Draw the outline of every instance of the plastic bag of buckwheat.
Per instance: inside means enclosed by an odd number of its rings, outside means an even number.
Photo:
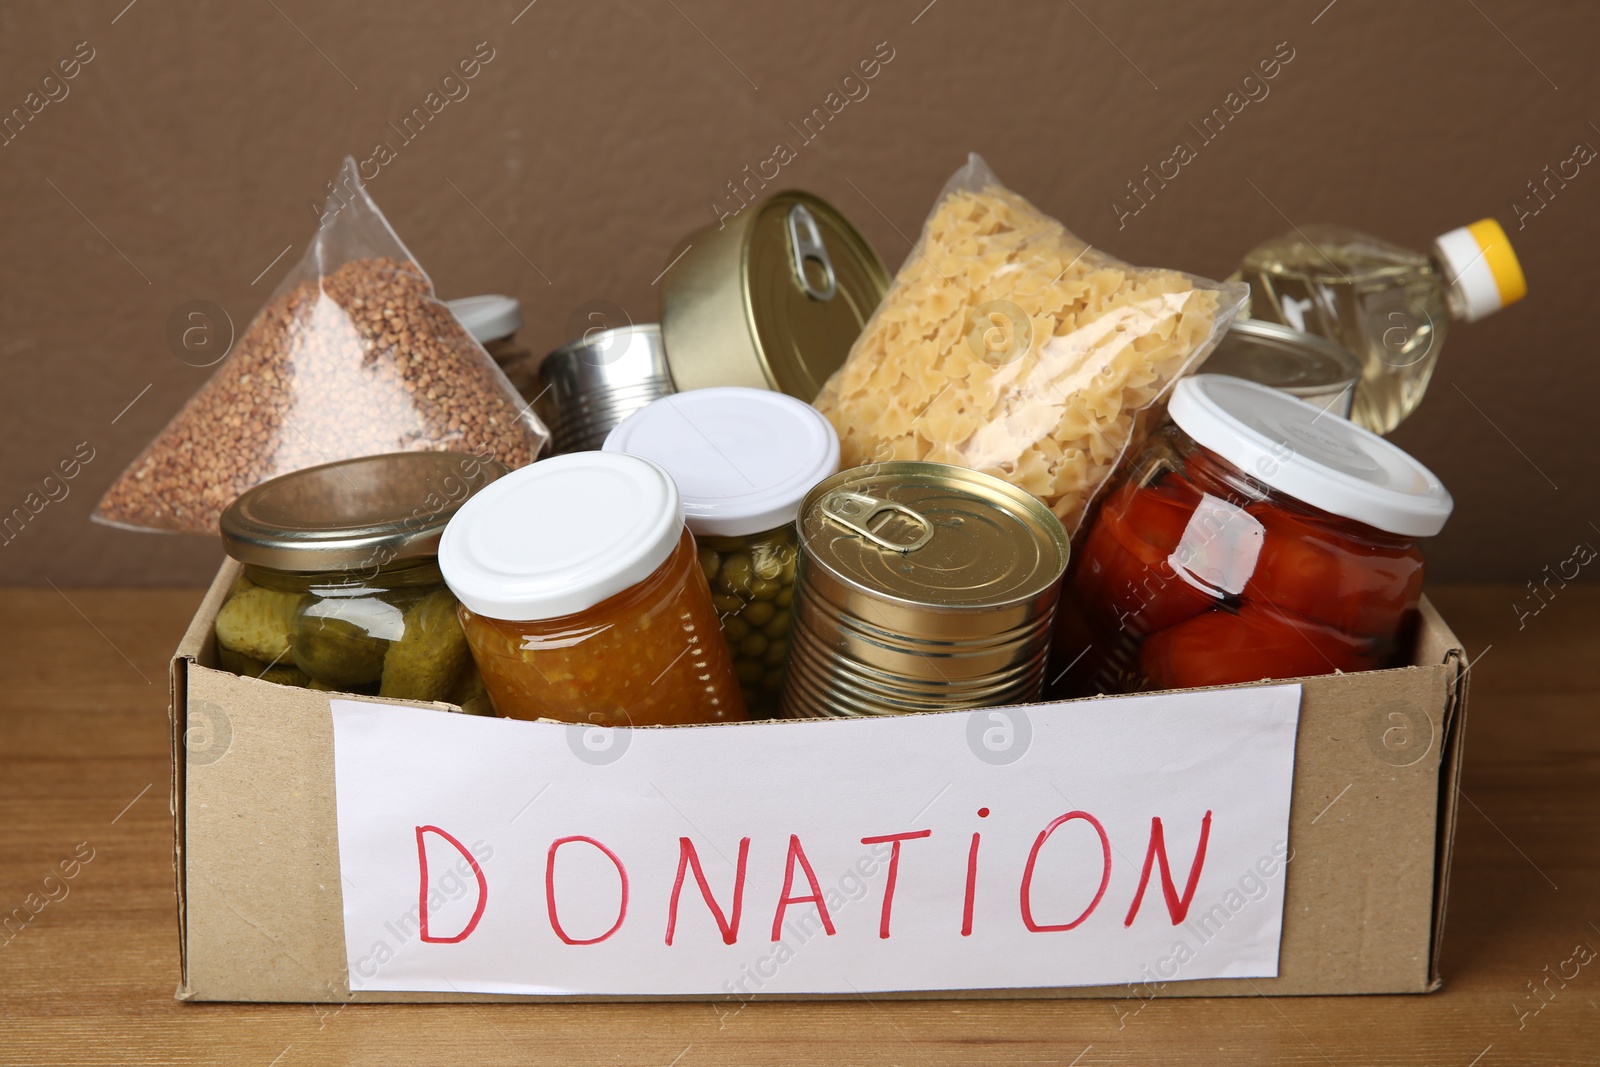
[[[320,464],[367,455],[416,450],[469,451],[516,468],[533,461],[550,436],[479,343],[459,324],[362,186],[354,159],[346,158],[311,244],[298,264],[277,288],[214,374],[123,473],[100,502],[92,518],[106,524],[138,530],[216,533],[221,512],[242,492],[272,477]]]

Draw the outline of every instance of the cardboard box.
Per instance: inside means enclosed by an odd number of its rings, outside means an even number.
[[[1296,748],[1279,974],[1276,978],[1175,981],[1161,987],[1161,996],[1430,992],[1440,986],[1438,959],[1445,914],[1466,708],[1467,674],[1461,644],[1426,600],[1410,667],[1304,679]],[[328,695],[239,677],[218,669],[212,627],[238,566],[230,562],[219,573],[171,662],[176,877],[182,968],[178,999],[214,1001],[402,1001],[606,999],[348,991],[334,787],[333,729]],[[1117,986],[883,994],[889,997],[1148,997],[1152,990]]]

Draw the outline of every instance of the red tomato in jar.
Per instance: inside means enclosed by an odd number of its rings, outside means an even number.
[[[1253,575],[1246,581],[1244,596],[1311,619],[1318,620],[1355,636],[1392,640],[1420,597],[1424,564],[1417,548],[1379,544],[1355,534],[1343,535],[1325,520],[1319,522],[1261,502],[1246,508],[1264,527],[1263,545]]]
[[[1099,670],[1106,654],[1105,641],[1098,639],[1088,624],[1078,603],[1069,595],[1058,602],[1052,635],[1052,643],[1047,669],[1045,699],[1064,699],[1092,693],[1092,681]]]
[[[1379,642],[1353,637],[1325,624],[1268,606],[1246,602],[1235,612],[1220,608],[1149,636],[1143,644],[1140,657],[1142,673],[1158,688],[1171,689],[1239,683],[1373,669],[1381,665]]]
[[[1129,481],[1106,499],[1083,547],[1073,581],[1073,593],[1094,628],[1105,635],[1124,629],[1135,638],[1186,620],[1215,605],[1215,598],[1176,575],[1168,561],[1181,539],[1200,494],[1170,472],[1142,489]]]

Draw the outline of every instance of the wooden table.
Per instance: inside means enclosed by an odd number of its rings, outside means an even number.
[[[1518,629],[1515,588],[1445,588],[1431,593],[1474,657],[1467,767],[1444,953],[1445,990],[1426,997],[1156,999],[1134,1015],[1138,1002],[1072,1001],[754,1004],[417,1006],[205,1005],[174,1002],[178,973],[169,789],[166,661],[200,597],[200,591],[59,590],[0,590],[0,818],[0,917],[32,900],[45,903],[25,926],[0,932],[0,1064],[191,1063],[286,1067],[302,1064],[647,1064],[684,1067],[710,1063],[1003,1064],[1197,1063],[1478,1065],[1600,1063],[1600,958],[1564,982],[1577,946],[1600,949],[1600,588],[1568,587]]]

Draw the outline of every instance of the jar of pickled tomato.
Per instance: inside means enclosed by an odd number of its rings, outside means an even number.
[[[1223,375],[1198,375],[1179,382],[1169,404],[1170,423],[1155,434],[1109,489],[1074,562],[1055,636],[1055,673],[1066,672],[1056,696],[1183,688],[1368,670],[1391,666],[1408,653],[1425,567],[1417,539],[1438,533],[1452,510],[1452,498],[1436,476],[1419,462],[1378,436],[1275,389]]]
[[[467,641],[497,714],[520,719],[546,718],[605,726],[670,725],[744,720],[744,704],[675,484],[663,467],[637,456],[584,451],[550,458],[513,472],[467,502],[447,526],[439,547],[440,570],[458,600]]]
[[[785,673],[797,558],[796,516],[809,490],[839,469],[839,441],[831,423],[811,405],[777,391],[739,387],[710,387],[659,398],[621,422],[606,438],[604,451],[637,454],[664,465],[682,493],[688,527],[699,545],[699,562],[707,578],[749,713],[757,717],[776,717]]]

